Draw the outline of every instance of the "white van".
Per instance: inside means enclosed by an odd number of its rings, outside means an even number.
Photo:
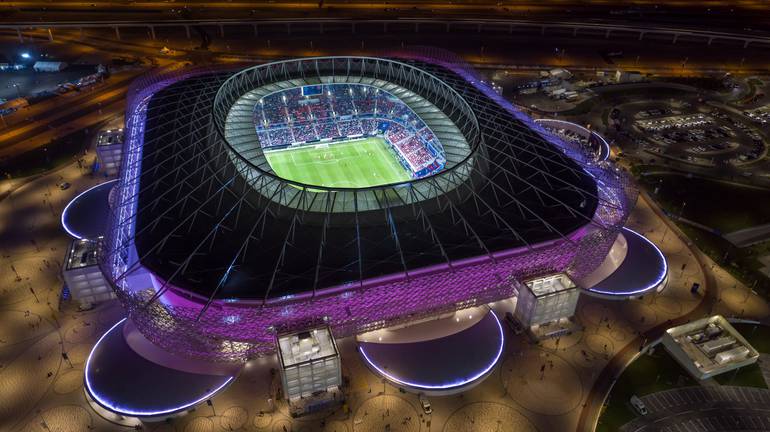
[[[648,414],[648,411],[646,407],[642,401],[636,395],[632,395],[630,399],[630,403],[634,409],[639,415],[644,416]]]

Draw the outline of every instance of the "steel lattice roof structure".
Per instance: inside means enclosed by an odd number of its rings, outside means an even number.
[[[102,268],[141,331],[160,346],[195,357],[222,360],[237,360],[272,350],[274,333],[326,321],[338,336],[373,329],[426,314],[463,308],[516,295],[519,279],[561,271],[578,275],[592,271],[603,261],[637,196],[622,172],[553,137],[492,91],[472,70],[455,59],[422,54],[406,59],[359,57],[330,57],[287,60],[251,67],[240,71],[196,70],[148,77],[132,86],[121,176],[110,230],[101,253]],[[289,181],[276,175],[264,160],[250,113],[260,91],[322,82],[360,82],[391,89],[439,133],[448,158],[446,169],[431,176],[402,183],[363,188],[326,188]],[[135,282],[148,274],[153,284]]]

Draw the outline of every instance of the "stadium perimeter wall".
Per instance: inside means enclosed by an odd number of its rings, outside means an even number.
[[[567,238],[528,248],[520,248],[414,271],[408,274],[377,278],[330,288],[306,295],[290,296],[266,302],[236,302],[216,301],[201,315],[204,300],[173,286],[162,301],[155,301],[156,288],[132,288],[128,274],[144,270],[138,265],[132,239],[146,109],[152,94],[172,83],[198,75],[221,72],[221,69],[194,69],[147,76],[134,83],[129,90],[123,164],[119,180],[119,192],[108,235],[102,246],[100,265],[130,317],[147,338],[164,349],[193,358],[215,361],[241,361],[275,351],[275,333],[325,323],[330,325],[336,337],[342,337],[432,315],[475,306],[517,295],[518,281],[528,277],[562,271],[575,276],[588,273],[601,264],[635,201],[636,193],[623,174],[612,166],[592,163],[580,148],[574,148],[554,137],[486,86],[470,67],[443,53],[411,52],[410,57],[447,67],[471,82],[520,120],[584,165],[590,174],[601,181],[600,194],[612,204],[600,204],[594,217],[594,225],[581,228]],[[165,282],[153,276],[157,287]]]

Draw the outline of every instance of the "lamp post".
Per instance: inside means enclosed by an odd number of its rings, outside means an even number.
[[[17,97],[20,98],[22,97],[19,88],[19,84],[15,82],[11,82],[9,85],[15,88],[15,89],[17,93]]]

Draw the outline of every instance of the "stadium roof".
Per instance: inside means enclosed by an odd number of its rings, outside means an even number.
[[[210,299],[268,299],[294,295],[346,284],[354,288],[360,280],[394,274],[407,275],[417,269],[519,247],[532,247],[542,242],[565,239],[576,230],[591,222],[599,201],[596,181],[581,166],[459,75],[443,67],[419,62],[347,57],[294,60],[259,66],[236,73],[216,73],[187,79],[157,92],[148,105],[134,243],[141,263],[166,282]],[[360,189],[313,189],[287,181],[234,152],[237,142],[225,141],[227,116],[236,101],[249,90],[277,82],[318,79],[329,76],[385,78],[440,107],[461,132],[471,151],[438,174],[408,183]]]

